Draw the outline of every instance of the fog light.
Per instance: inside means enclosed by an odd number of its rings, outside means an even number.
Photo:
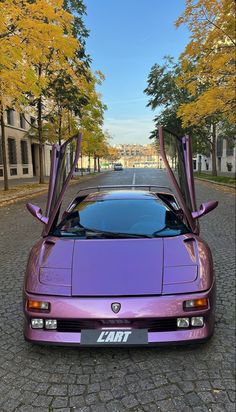
[[[189,326],[189,318],[177,318],[177,327],[180,328],[188,328]]]
[[[53,319],[46,319],[45,322],[45,328],[48,329],[57,329],[57,320]]]
[[[196,327],[202,327],[204,324],[204,318],[202,317],[192,317],[191,320],[191,326]]]
[[[40,301],[28,300],[27,302],[27,306],[28,310],[37,310],[48,311],[49,309],[49,302]]]
[[[184,302],[184,309],[190,310],[193,309],[206,309],[208,306],[208,299],[206,298],[202,298],[200,299],[188,300]]]
[[[43,319],[39,319],[33,318],[35,319],[31,319],[31,327],[34,329],[42,329],[44,325]]]

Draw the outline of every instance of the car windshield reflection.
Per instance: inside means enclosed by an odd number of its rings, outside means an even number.
[[[159,200],[153,199],[144,200],[134,199],[113,199],[111,200],[87,201],[83,201],[76,206],[71,213],[66,216],[53,232],[55,236],[91,238],[93,237],[101,238],[154,237],[165,237],[182,235],[190,231],[177,216],[163,203]]]

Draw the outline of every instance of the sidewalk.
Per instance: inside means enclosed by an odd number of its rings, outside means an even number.
[[[22,181],[11,187],[9,184],[9,189],[8,191],[4,191],[3,187],[1,187],[0,192],[0,207],[2,206],[6,206],[15,202],[21,199],[27,198],[33,196],[37,194],[46,193],[48,189],[48,183],[43,184],[39,184],[36,180],[31,179],[26,179],[31,180],[31,183],[28,182],[24,184],[23,185]],[[21,180],[26,180],[25,178]]]
[[[20,186],[28,184],[34,184],[39,182],[39,177],[37,176],[36,178],[36,176],[31,178],[27,178],[9,179],[8,181],[9,189],[11,189],[17,186]],[[0,190],[4,189],[4,182],[2,179],[0,182]],[[45,181],[48,182],[49,178],[48,177],[44,177]]]
[[[35,177],[27,178],[20,178],[8,179],[8,181],[9,189],[14,188],[17,186],[20,186],[30,184],[28,185],[34,184],[38,184],[39,182],[39,176],[33,176]],[[0,192],[3,188],[4,190],[4,181],[2,180],[0,180]],[[49,176],[45,176],[44,179],[47,184],[49,180]],[[77,172],[73,174],[76,176],[81,176],[81,173]],[[83,175],[89,174],[87,172],[83,172]],[[92,174],[92,171],[91,172]]]
[[[0,207],[7,206],[16,202],[19,200],[28,198],[33,197],[39,194],[47,193],[48,187],[49,178],[45,177],[46,184],[38,184],[38,177],[32,177],[34,178],[17,179],[13,179],[9,180],[9,190],[4,192],[4,184],[1,180],[0,185]],[[92,174],[84,173],[83,176],[76,174],[75,178],[71,180],[70,184],[77,183],[84,179],[88,179],[95,176],[92,172]]]

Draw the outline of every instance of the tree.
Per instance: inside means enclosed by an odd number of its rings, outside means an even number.
[[[82,106],[87,105],[90,99],[89,92],[89,88],[88,84],[91,80],[92,75],[87,67],[82,71],[78,67],[84,65],[76,59],[76,66],[74,61],[70,63],[72,68],[74,66],[72,75],[62,70],[55,76],[54,72],[50,74],[50,81],[47,92],[49,111],[45,118],[48,122],[55,126],[55,130],[54,135],[57,136],[56,140],[60,145],[63,138],[65,141],[65,129],[63,132],[63,125],[67,124],[68,126],[66,133],[70,135],[70,123],[69,119],[73,119],[75,117],[81,117]]]
[[[108,147],[107,160],[111,162],[112,163],[116,162],[120,157],[119,151],[116,148],[109,145]]]
[[[181,68],[181,72],[178,77],[177,84],[181,87],[186,88],[192,98],[190,101],[181,104],[178,111],[178,116],[183,120],[183,126],[204,124],[211,123],[212,140],[211,138],[213,167],[213,174],[216,174],[216,159],[215,155],[216,143],[216,124],[225,119],[231,124],[235,122],[235,89],[234,78],[235,44],[234,27],[235,3],[231,0],[198,0],[200,1],[187,0],[185,10],[176,23],[177,27],[183,24],[187,24],[191,34],[190,41],[183,52],[180,57]]]
[[[5,121],[4,117],[6,108],[15,105],[16,107],[21,103],[23,90],[35,90],[36,86],[32,77],[32,72],[31,68],[27,63],[25,56],[25,52],[27,47],[26,36],[26,30],[31,26],[33,31],[32,19],[27,7],[23,8],[21,2],[17,2],[13,0],[4,0],[0,2],[0,111],[1,133],[1,148],[3,160],[4,185],[4,189],[8,191],[8,182],[7,161],[5,135]]]
[[[87,96],[89,97],[88,104],[84,105],[81,109],[80,118],[80,126],[83,136],[82,147],[83,153],[87,155],[89,159],[89,169],[91,157],[93,157],[94,161],[94,170],[97,170],[97,153],[100,149],[100,146],[104,140],[105,136],[102,130],[104,111],[106,110],[106,106],[102,103],[100,95],[96,91],[96,84],[100,84],[104,77],[101,72],[97,72],[96,76],[92,76],[91,80],[88,84]]]
[[[78,48],[78,40],[73,37],[72,32],[73,16],[63,9],[63,0],[39,0],[20,2],[16,2],[13,0],[3,0],[0,5],[1,7],[1,13],[4,17],[4,21],[0,26],[1,33],[0,38],[0,51],[3,56],[0,67],[1,100],[0,102],[2,131],[4,128],[4,120],[3,116],[5,95],[14,105],[23,104],[33,107],[37,113],[40,168],[40,183],[43,183],[43,138],[42,134],[43,126],[43,115],[46,93],[49,83],[49,73],[56,73],[62,69],[71,72],[70,61]]]
[[[180,108],[180,114],[183,118],[184,124],[201,121],[205,117],[214,116],[223,114],[231,123],[235,121],[234,112],[235,107],[234,78],[235,68],[234,64],[235,58],[235,2],[231,0],[200,0],[196,2],[192,0],[187,0],[186,4],[186,8],[182,16],[177,20],[176,25],[187,24],[191,33],[191,39],[180,58],[182,72],[179,77],[179,83],[185,86],[194,99],[190,104],[184,105]]]
[[[173,131],[180,136],[186,134],[191,135],[193,142],[193,150],[196,154],[198,152],[205,153],[210,151],[210,125],[205,125],[204,127],[192,126],[184,127],[181,120],[178,116],[178,111],[181,104],[190,100],[191,97],[187,90],[177,84],[177,79],[180,73],[180,65],[174,61],[172,57],[165,57],[163,65],[156,64],[152,67],[147,80],[148,85],[144,91],[150,98],[150,99],[147,105],[153,109],[161,109],[160,113],[157,114],[154,119],[156,126],[161,125]],[[151,132],[150,138],[156,138],[156,129]]]
[[[72,35],[72,30],[73,16],[63,9],[63,0],[57,0],[49,1],[43,0],[36,0],[32,5],[32,17],[35,24],[38,28],[37,41],[33,35],[27,37],[30,48],[27,49],[27,59],[32,66],[35,81],[39,88],[38,93],[25,92],[25,99],[29,107],[34,108],[37,114],[37,120],[39,147],[39,154],[40,172],[39,183],[44,183],[43,158],[43,127],[44,109],[46,104],[46,100],[48,96],[48,90],[50,86],[50,74],[54,73],[54,77],[58,76],[61,70],[71,73],[70,61],[73,57],[78,47],[78,41]]]
[[[181,123],[176,114],[179,107],[180,103],[186,101],[187,97],[186,91],[182,88],[182,89],[176,85],[176,77],[177,77],[179,68],[177,63],[175,63],[172,57],[166,56],[168,57],[164,57],[164,62],[162,65],[156,64],[151,68],[147,81],[147,86],[144,91],[150,98],[147,105],[153,110],[157,109],[161,109],[161,113],[156,116],[154,120],[156,124],[162,124],[176,131],[175,133],[184,134],[184,130]],[[152,131],[151,137],[155,136],[156,131]]]
[[[89,95],[90,90],[89,83],[93,83],[94,78],[89,68],[90,61],[90,57],[85,54],[85,42],[89,33],[84,24],[83,19],[84,14],[86,14],[86,8],[82,0],[64,0],[64,9],[75,16],[72,25],[72,32],[74,37],[79,40],[78,47],[73,58],[70,61],[71,71],[70,73],[62,68],[55,76],[54,72],[49,73],[50,83],[48,89],[48,97],[54,105],[54,107],[46,118],[50,122],[56,126],[58,144],[66,137],[63,133],[62,123],[68,123],[68,131],[70,135],[70,121],[67,119],[72,119],[75,117],[81,117],[81,108],[89,103],[90,96]]]

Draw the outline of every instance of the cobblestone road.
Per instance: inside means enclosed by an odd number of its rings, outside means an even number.
[[[24,207],[24,201],[0,209],[0,261],[0,334],[0,411],[68,412],[75,411],[86,412],[121,411],[202,412],[209,411],[216,412],[235,412],[234,395],[234,337],[235,271],[234,194],[231,189],[224,189],[202,182],[197,184],[197,192],[198,202],[208,199],[219,199],[220,205],[215,211],[201,221],[202,235],[212,248],[217,276],[217,286],[218,290],[215,335],[208,343],[201,345],[131,349],[83,349],[35,346],[25,342],[22,335],[23,320],[21,302],[21,293],[24,271],[29,250],[40,234],[41,226],[32,219]],[[136,171],[136,183],[141,183],[145,180],[155,182],[157,171],[140,171]],[[94,177],[93,182],[97,184],[116,182],[121,172]],[[124,171],[122,183],[132,183],[133,171]],[[44,207],[45,196],[33,199],[33,203]],[[76,189],[73,185],[68,192],[68,200]]]

